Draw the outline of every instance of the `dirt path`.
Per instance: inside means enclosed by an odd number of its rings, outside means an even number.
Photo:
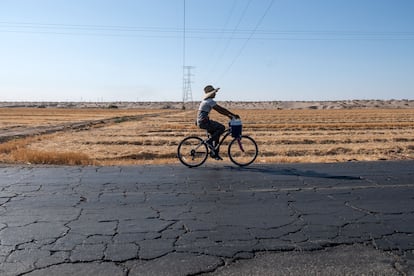
[[[138,121],[142,120],[146,118],[155,117],[172,113],[178,111],[168,111],[164,112],[145,114],[121,116],[103,119],[93,120],[88,120],[80,122],[64,123],[52,126],[20,127],[15,127],[11,129],[6,129],[0,130],[0,144],[17,138],[22,138],[39,135],[50,134],[63,131],[74,130],[87,130],[93,128],[98,128],[106,126],[111,124],[115,124],[124,122],[129,121]]]

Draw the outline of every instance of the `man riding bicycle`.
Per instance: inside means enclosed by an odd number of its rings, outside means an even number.
[[[197,124],[199,128],[207,130],[211,137],[208,142],[214,149],[216,145],[218,145],[221,134],[225,131],[225,126],[218,122],[209,119],[209,112],[213,109],[219,113],[230,118],[239,118],[238,115],[231,112],[225,108],[218,105],[214,99],[217,93],[220,88],[215,89],[212,85],[207,85],[204,89],[204,95],[203,99],[200,104],[198,109],[197,120]],[[213,151],[212,149],[211,156],[217,160],[223,160],[219,155],[218,149]]]

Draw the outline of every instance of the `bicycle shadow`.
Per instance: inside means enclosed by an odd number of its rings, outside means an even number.
[[[301,170],[293,168],[288,168],[282,169],[266,167],[231,167],[232,169],[241,171],[246,172],[258,173],[267,174],[278,176],[295,176],[299,177],[320,178],[325,179],[348,180],[363,180],[363,177],[359,176],[339,175],[335,175],[322,172],[319,172],[311,170]]]

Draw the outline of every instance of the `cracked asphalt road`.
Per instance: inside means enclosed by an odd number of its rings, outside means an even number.
[[[370,162],[364,163],[257,165],[242,169],[225,165],[212,165],[191,169],[179,165],[168,166],[82,167],[0,166],[0,275],[197,275],[207,273],[218,275],[280,274],[300,275],[303,271],[329,275],[351,273],[372,273],[393,275],[414,275],[414,161],[395,162]]]

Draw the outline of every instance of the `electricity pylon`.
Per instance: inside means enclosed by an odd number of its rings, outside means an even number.
[[[191,72],[191,70],[195,68],[194,66],[183,66],[183,108],[185,108],[185,104],[188,102],[193,102],[192,91],[191,84],[192,82],[191,77],[194,76]]]

